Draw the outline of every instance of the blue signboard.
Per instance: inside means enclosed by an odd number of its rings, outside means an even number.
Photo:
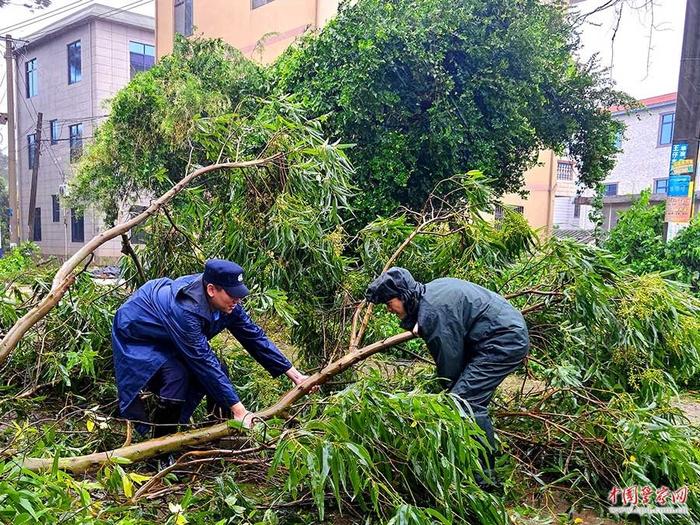
[[[682,160],[686,158],[687,153],[688,145],[687,143],[680,143],[672,145],[671,156],[671,162],[674,162],[678,160]]]
[[[690,175],[674,175],[669,178],[668,185],[668,189],[667,193],[668,197],[688,197],[689,193],[691,179]]]
[[[669,174],[673,176],[673,164],[677,161],[686,159],[688,147],[688,143],[679,143],[673,145],[671,149],[671,155],[669,167]]]

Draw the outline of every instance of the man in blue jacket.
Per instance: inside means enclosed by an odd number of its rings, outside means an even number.
[[[366,297],[369,302],[387,305],[388,310],[400,318],[402,327],[413,332],[424,340],[437,366],[437,373],[464,413],[472,414],[476,422],[484,432],[488,442],[487,464],[483,469],[490,480],[494,479],[493,464],[496,447],[494,432],[488,413],[488,406],[498,385],[522,363],[528,352],[529,336],[524,317],[505,298],[473,283],[453,278],[440,278],[425,284],[416,282],[408,270],[398,267],[393,267],[373,281],[367,289]]]
[[[156,408],[153,418],[155,438],[174,431],[178,424],[187,422],[202,398],[206,395],[211,409],[242,422],[246,428],[251,424],[251,415],[240,400],[227,374],[227,370],[212,351],[208,341],[227,328],[251,355],[274,377],[286,374],[296,386],[308,378],[299,372],[251,319],[239,303],[249,292],[243,281],[243,270],[238,264],[226,260],[214,259],[206,262],[203,274],[187,275],[174,280],[163,278],[149,281],[140,288],[118,309],[113,322],[112,341],[120,410],[123,416],[136,422],[136,427],[143,435],[149,431],[148,417],[139,394],[145,390],[155,394]]]

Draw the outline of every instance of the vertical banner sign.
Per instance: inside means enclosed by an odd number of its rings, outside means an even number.
[[[693,192],[692,175],[694,172],[694,159],[686,159],[688,147],[688,143],[680,143],[672,145],[669,174],[665,221],[676,223],[689,223],[692,215],[692,204]]]

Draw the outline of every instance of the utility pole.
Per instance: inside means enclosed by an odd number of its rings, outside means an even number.
[[[29,240],[34,240],[34,226],[36,206],[36,199],[41,146],[41,138],[43,118],[43,113],[38,111],[34,143],[33,160],[28,216]]]
[[[668,223],[667,240],[671,239],[690,222],[693,215],[697,216],[698,210],[694,210],[695,192],[699,181],[698,174],[698,145],[700,137],[700,32],[698,28],[700,21],[700,0],[686,0],[686,8],[675,117],[670,165],[666,217]]]
[[[11,246],[18,244],[20,236],[18,226],[20,224],[19,219],[20,212],[17,200],[16,148],[15,127],[14,84],[14,74],[13,40],[9,33],[5,38],[7,104],[8,110],[7,116],[8,138],[8,185],[10,212],[10,240]]]

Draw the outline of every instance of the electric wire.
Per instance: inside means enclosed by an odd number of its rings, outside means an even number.
[[[111,18],[121,13],[131,11],[132,9],[140,7],[154,1],[155,0],[135,0],[135,1],[120,7],[110,9],[110,10],[98,15],[99,19]],[[49,26],[41,30],[37,33],[30,35],[33,41],[29,41],[30,44],[55,30],[50,24]]]

